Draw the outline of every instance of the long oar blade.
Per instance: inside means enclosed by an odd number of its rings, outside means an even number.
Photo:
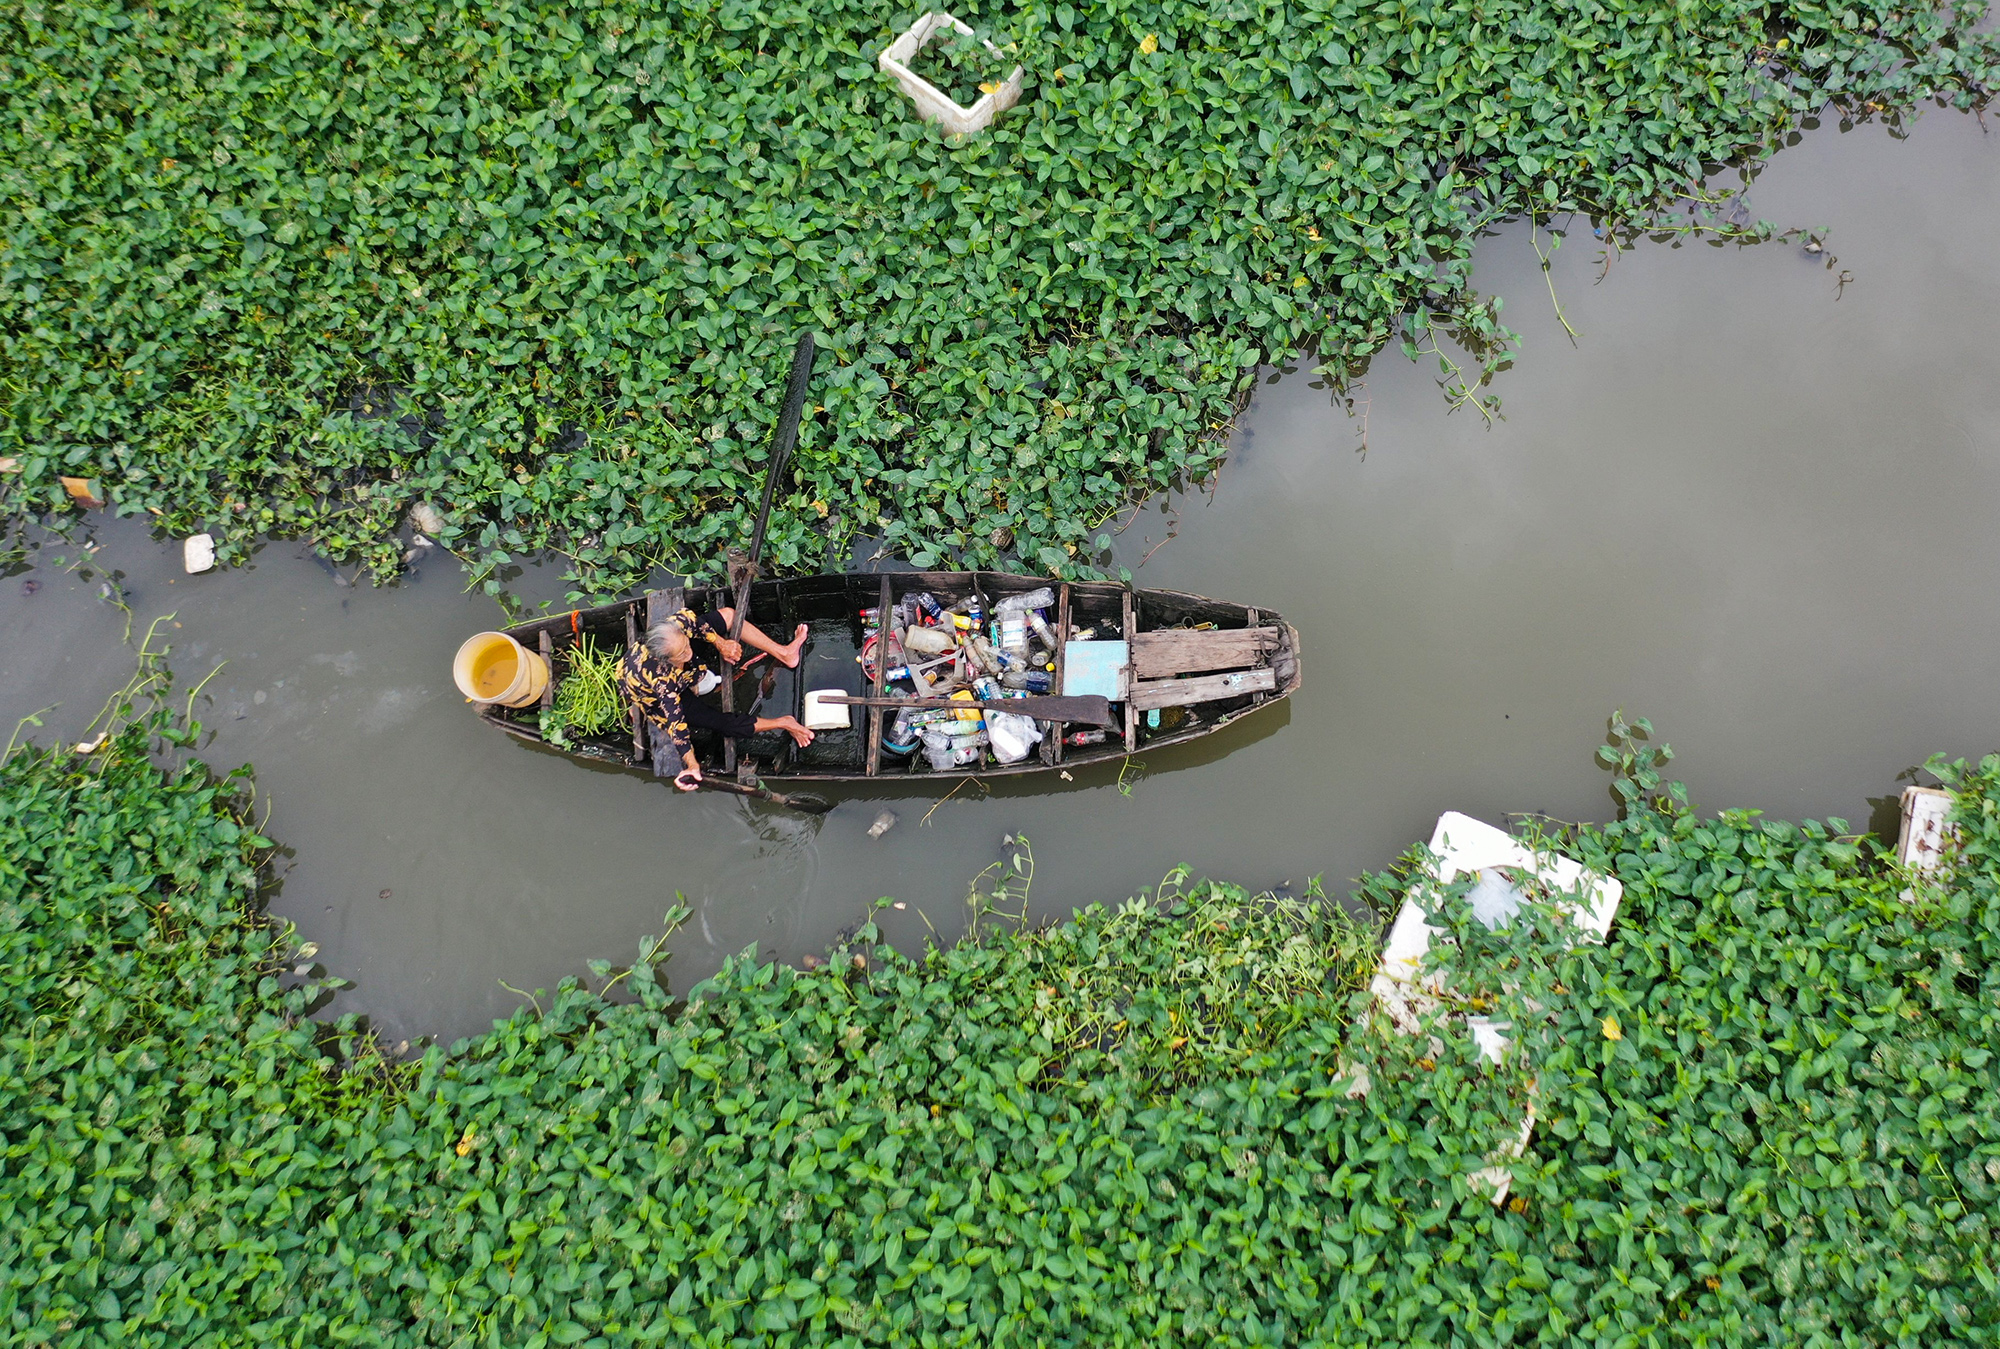
[[[760,786],[754,786],[738,783],[728,778],[704,776],[700,784],[701,789],[725,792],[763,800],[779,806],[811,814],[825,814],[833,808],[833,803],[811,794],[797,793],[782,793]]]
[[[787,464],[795,448],[816,353],[816,343],[809,331],[802,333],[796,346],[772,453],[775,472]]]
[[[795,349],[787,390],[770,455],[765,486],[754,528],[747,567],[737,584],[735,614],[730,631],[731,640],[737,640],[746,617],[749,586],[760,561],[776,486],[795,448],[816,352],[815,340],[809,331],[801,335]]]
[[[738,641],[748,616],[750,589],[760,565],[768,521],[776,486],[795,448],[816,350],[811,331],[802,333],[796,345],[787,390],[769,460],[766,481],[753,532],[749,554],[734,589],[734,613],[727,630],[730,641]],[[735,710],[735,663],[724,661],[721,700],[724,711]],[[724,769],[733,771],[736,765],[737,751],[734,739],[725,741]]]

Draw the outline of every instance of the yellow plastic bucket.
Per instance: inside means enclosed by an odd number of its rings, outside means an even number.
[[[548,682],[549,672],[547,662],[505,634],[491,631],[476,634],[463,642],[454,659],[453,676],[458,689],[471,701],[522,708],[539,700]]]

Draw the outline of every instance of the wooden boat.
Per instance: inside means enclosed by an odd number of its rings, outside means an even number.
[[[812,637],[797,671],[765,660],[739,673],[736,705],[764,716],[799,716],[808,690],[837,690],[854,696],[895,696],[897,688],[879,668],[871,681],[857,657],[864,640],[863,609],[888,610],[900,598],[926,591],[947,607],[973,595],[988,614],[1001,599],[1047,587],[1055,590],[1055,690],[1064,690],[1064,653],[1078,640],[1125,642],[1129,660],[1117,672],[1121,726],[1090,745],[1067,744],[1046,726],[1039,753],[1013,764],[985,763],[936,774],[922,753],[900,754],[884,747],[884,728],[894,711],[854,707],[847,730],[824,730],[803,750],[778,731],[739,741],[737,749],[760,778],[775,781],[897,781],[921,777],[1018,774],[1118,759],[1132,752],[1195,740],[1290,695],[1302,682],[1298,633],[1273,612],[1175,591],[1129,589],[1113,583],[1059,583],[1043,578],[985,572],[909,572],[760,581],[751,588],[749,619],[770,635],[784,641],[804,622]],[[686,606],[700,612],[732,603],[730,591],[719,586],[661,590],[609,604],[551,615],[504,629],[511,637],[550,659],[551,677],[539,707],[480,706],[480,716],[513,736],[543,744],[539,712],[553,703],[564,671],[563,653],[586,635],[599,648],[623,648],[638,641],[645,628]],[[639,726],[629,723],[597,736],[569,736],[559,751],[593,762],[634,766],[650,763]],[[726,752],[719,736],[697,731],[694,748],[706,771],[724,765]]]

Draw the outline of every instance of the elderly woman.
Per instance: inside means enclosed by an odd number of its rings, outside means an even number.
[[[697,789],[702,775],[691,745],[690,726],[711,729],[737,739],[763,731],[784,730],[802,747],[810,743],[814,734],[793,717],[763,718],[715,709],[696,696],[698,682],[706,671],[694,655],[696,634],[730,663],[740,662],[745,642],[788,667],[796,667],[809,629],[801,623],[791,644],[779,645],[746,620],[739,643],[726,636],[735,610],[722,607],[698,618],[689,608],[648,629],[641,645],[627,650],[620,671],[620,686],[629,701],[637,704],[649,728],[656,771],[664,775],[668,764],[677,758],[682,766],[674,777],[676,787],[687,792]]]

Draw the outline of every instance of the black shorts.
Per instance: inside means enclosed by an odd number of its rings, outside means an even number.
[[[734,739],[746,738],[756,733],[755,718],[747,713],[724,711],[691,694],[682,697],[682,713],[690,728],[712,730]]]

